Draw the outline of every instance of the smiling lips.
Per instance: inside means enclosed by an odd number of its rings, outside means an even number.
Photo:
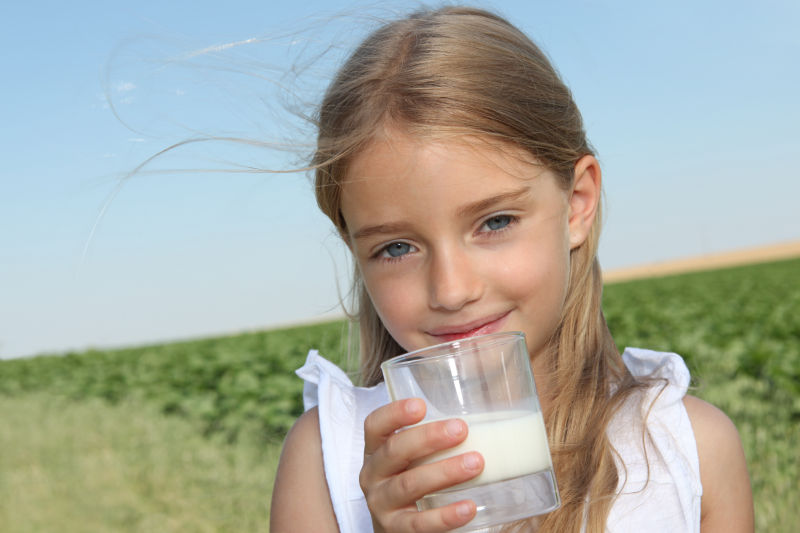
[[[500,314],[484,318],[464,324],[455,326],[447,326],[434,329],[427,332],[430,335],[438,338],[443,342],[449,342],[475,336],[499,332],[503,324],[510,311],[507,311]]]

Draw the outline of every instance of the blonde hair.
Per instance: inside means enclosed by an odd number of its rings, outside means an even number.
[[[318,143],[313,159],[317,203],[346,240],[348,228],[340,210],[341,188],[347,176],[348,164],[386,124],[398,126],[411,136],[468,135],[520,148],[558,175],[559,185],[567,191],[572,185],[576,161],[592,152],[583,129],[581,116],[570,92],[542,52],[521,32],[499,16],[478,9],[447,7],[422,11],[380,27],[359,46],[341,68],[326,93],[318,111]],[[588,239],[571,252],[568,292],[559,327],[550,340],[547,356],[551,395],[546,421],[563,507],[540,520],[539,531],[579,532],[585,518],[588,531],[604,531],[618,479],[613,450],[606,435],[607,424],[620,404],[639,385],[624,366],[601,311],[602,280],[597,257],[600,220],[600,209]],[[404,351],[383,326],[367,294],[356,267],[355,279],[361,347],[361,376],[365,386],[381,382],[380,362]],[[532,522],[523,522],[511,528],[531,527]]]

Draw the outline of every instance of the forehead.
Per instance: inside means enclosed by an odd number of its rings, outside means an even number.
[[[357,154],[351,159],[343,184],[374,176],[376,172],[397,175],[406,172],[414,172],[417,165],[432,167],[439,165],[452,165],[455,160],[461,161],[468,160],[470,165],[478,167],[484,171],[500,172],[528,179],[546,168],[528,152],[509,142],[501,142],[482,136],[472,134],[412,135],[397,127],[386,127],[379,130],[370,142]]]
[[[417,140],[404,135],[377,139],[353,159],[343,185],[341,210],[351,234],[364,224],[374,224],[376,220],[429,220],[438,213],[448,216],[461,216],[468,207],[487,199],[528,192],[544,198],[553,192],[544,189],[557,189],[555,177],[552,173],[520,149],[474,138]]]

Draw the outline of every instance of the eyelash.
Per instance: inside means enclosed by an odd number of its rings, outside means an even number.
[[[486,235],[490,238],[503,234],[519,221],[517,216],[506,214],[493,214],[482,221],[478,233]],[[371,258],[388,263],[395,263],[403,260],[411,253],[417,249],[414,245],[401,241],[393,241],[380,248]],[[408,246],[413,250],[399,256],[389,256],[388,251],[391,245],[404,244]],[[488,228],[484,231],[480,230],[492,220],[500,218],[508,218],[507,224],[501,228],[494,230]]]
[[[490,238],[497,236],[506,232],[514,225],[519,222],[519,218],[513,215],[501,213],[491,215],[485,219],[483,221],[480,226],[481,229],[488,225],[488,223],[494,219],[500,219],[498,218],[508,219],[508,223],[501,228],[494,230],[489,228],[485,231],[479,231],[479,233],[487,234]]]
[[[382,247],[373,255],[373,258],[384,262],[391,263],[395,263],[401,261],[408,255],[413,252],[411,251],[399,256],[392,256],[388,255],[388,251],[391,246],[399,244],[404,244],[415,250],[417,249],[414,245],[401,241],[393,241]]]

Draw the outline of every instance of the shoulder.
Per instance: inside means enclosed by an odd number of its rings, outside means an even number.
[[[700,473],[703,490],[701,509],[701,529],[704,533],[720,531],[729,532],[752,532],[754,528],[753,504],[749,477],[744,453],[738,431],[732,422],[722,411],[711,404],[695,397],[687,395],[682,399],[687,412],[695,435],[700,466]]]
[[[319,424],[319,416],[317,408],[312,408],[299,417],[285,439],[276,474],[272,497],[270,520],[270,531],[277,533],[299,532],[304,531],[337,532],[338,528],[324,472]]]

